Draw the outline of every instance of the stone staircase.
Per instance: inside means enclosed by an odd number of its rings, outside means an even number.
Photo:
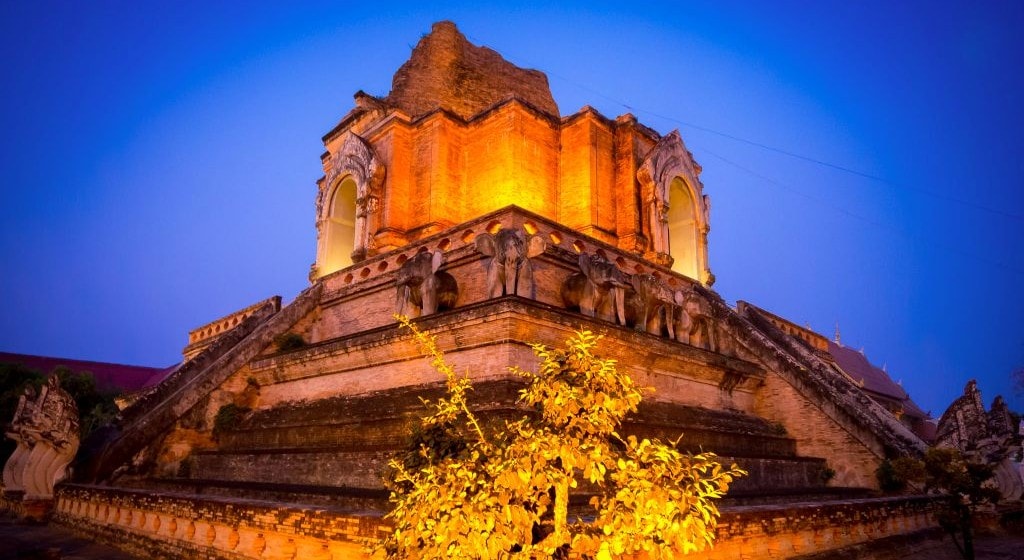
[[[401,449],[413,425],[425,412],[421,399],[435,399],[443,394],[440,386],[420,387],[390,390],[356,397],[337,397],[306,403],[293,403],[250,413],[235,429],[219,434],[219,449],[195,452],[177,478],[149,479],[135,484],[166,490],[225,497],[234,496],[283,502],[321,504],[353,511],[381,510],[387,499],[380,477],[389,459]],[[715,451],[724,463],[737,463],[750,474],[736,481],[730,490],[731,503],[791,502],[833,496],[846,499],[850,494],[827,487],[825,459],[797,456],[795,443],[777,425],[745,413],[649,402],[623,428],[624,434],[679,441],[679,447],[690,452]],[[512,379],[474,384],[471,401],[484,421],[500,424],[523,413],[513,405],[521,385]]]
[[[116,429],[97,432],[93,441],[87,440],[79,454],[76,478],[80,480],[101,481],[110,479],[118,468],[130,462],[133,456],[169,429],[184,414],[198,404],[240,367],[255,357],[280,332],[284,331],[309,312],[317,304],[322,285],[314,284],[296,297],[294,301],[279,311],[271,308],[251,315],[232,331],[222,336],[192,359],[181,366],[169,377],[132,403],[122,414],[122,420]]]

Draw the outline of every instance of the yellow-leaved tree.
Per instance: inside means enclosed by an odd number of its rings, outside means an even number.
[[[723,467],[712,453],[691,454],[680,452],[674,442],[620,436],[618,430],[625,416],[635,411],[643,395],[630,376],[616,369],[616,362],[593,354],[600,337],[585,331],[574,334],[562,349],[532,346],[541,361],[538,373],[513,369],[527,381],[518,402],[529,414],[501,425],[482,422],[468,406],[469,380],[456,374],[430,336],[420,332],[407,319],[400,317],[447,380],[447,395],[431,403],[406,452],[390,462],[387,480],[393,509],[387,515],[395,527],[383,546],[388,559],[431,559],[566,558],[573,556],[606,560],[643,551],[648,559],[668,559],[712,545],[719,512],[713,500],[722,497],[735,477],[745,474],[738,466]],[[570,518],[570,494],[591,498]]]

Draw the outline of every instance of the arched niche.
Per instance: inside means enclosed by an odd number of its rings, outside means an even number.
[[[356,248],[357,188],[356,182],[352,176],[346,176],[336,183],[331,194],[323,241],[324,247],[324,252],[321,266],[323,274],[328,274],[353,264],[352,255]]]
[[[372,253],[372,234],[379,226],[379,213],[383,199],[384,167],[366,141],[351,132],[347,132],[342,136],[338,149],[325,162],[325,177],[319,181],[319,190],[316,203],[318,243],[317,260],[312,269],[310,279],[314,280],[363,260]]]
[[[643,203],[641,211],[641,229],[648,241],[645,258],[662,265],[670,266],[675,271],[708,285],[715,279],[708,268],[707,245],[707,234],[710,229],[709,218],[710,202],[699,179],[700,169],[676,130],[660,139],[645,157],[637,172]]]
[[[675,271],[694,279],[701,279],[699,243],[700,239],[700,226],[698,218],[698,206],[690,188],[682,178],[676,177],[669,182],[667,197],[667,206],[668,252],[672,259],[671,269]]]

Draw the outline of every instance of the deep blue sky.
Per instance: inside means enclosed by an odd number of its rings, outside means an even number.
[[[589,104],[611,117],[630,111],[663,134],[677,127],[703,167],[705,189],[713,198],[710,256],[718,291],[729,301],[747,300],[831,336],[838,321],[844,341],[890,371],[925,409],[939,415],[971,376],[979,379],[987,402],[998,392],[1012,398],[1008,373],[1023,365],[1024,189],[1024,5],[1020,2],[687,2],[652,4],[577,2],[559,7],[357,2],[55,2],[0,1],[0,169],[3,173],[0,233],[0,350],[157,366],[177,362],[189,329],[276,293],[288,300],[304,287],[315,249],[313,205],[322,137],[352,105],[353,92],[388,93],[391,76],[434,20],[452,19],[473,42],[495,48],[512,62],[546,71],[563,115]],[[752,142],[856,171],[852,173],[755,146]]]

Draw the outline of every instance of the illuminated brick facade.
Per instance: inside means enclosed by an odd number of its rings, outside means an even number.
[[[699,179],[700,169],[677,132],[661,135],[626,115],[611,120],[589,107],[562,118],[540,72],[516,68],[491,50],[471,45],[451,23],[441,22],[421,40],[384,99],[356,93],[355,106],[326,136],[316,200],[317,259],[310,273],[311,286],[285,306],[272,299],[192,331],[185,364],[156,387],[133,397],[118,431],[80,456],[77,485],[66,486],[57,506],[58,520],[137,550],[216,558],[349,558],[388,529],[379,518],[387,504],[380,472],[423,410],[420,397],[438,395],[441,377],[392,316],[398,310],[416,317],[456,368],[475,380],[474,403],[484,416],[513,417],[518,386],[509,366],[536,367],[528,343],[560,344],[573,330],[587,329],[603,335],[602,352],[654,391],[624,428],[625,432],[682,439],[683,448],[712,450],[751,471],[730,492],[719,557],[791,557],[932,527],[931,502],[870,499],[875,469],[885,457],[919,451],[923,443],[847,378],[752,305],[728,306],[713,290],[708,264],[709,200]],[[814,508],[786,506],[796,500],[819,502]]]
[[[708,204],[699,177],[700,169],[677,134],[662,137],[627,114],[612,121],[588,106],[568,117],[560,117],[542,73],[518,69],[490,50],[472,45],[449,23],[439,23],[414,51],[411,60],[395,74],[393,93],[383,100],[357,93],[356,106],[325,138],[324,177],[319,183],[317,218],[319,236],[318,257],[310,278],[320,278],[354,262],[399,248],[431,234],[510,205],[514,205],[663,266],[675,260],[675,269],[700,282],[711,284],[707,261]],[[478,84],[486,84],[484,94],[467,101],[463,95]],[[675,244],[669,240],[669,228],[678,233]]]

